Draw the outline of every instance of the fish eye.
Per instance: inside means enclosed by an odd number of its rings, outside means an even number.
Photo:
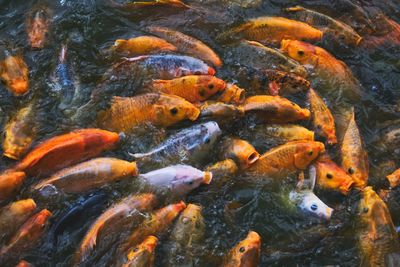
[[[245,253],[245,247],[240,247],[239,250],[239,252],[243,253],[244,251]]]
[[[355,170],[351,167],[348,169],[348,173],[350,174],[354,174]]]
[[[205,143],[208,144],[209,144],[211,140],[210,139],[208,136],[205,140]]]
[[[188,185],[192,185],[193,183],[193,181],[191,180],[189,181],[187,181],[186,184]]]
[[[302,50],[298,50],[297,53],[299,56],[302,56],[306,53]]]
[[[170,112],[172,115],[176,115],[178,113],[178,109],[175,107],[171,109],[170,108]]]
[[[312,150],[308,152],[308,155],[311,156],[313,155],[313,150]]]
[[[211,91],[214,87],[214,84],[209,84],[208,87]]]
[[[310,208],[311,208],[312,211],[316,211],[318,207],[317,204],[313,203],[315,204],[312,204]]]
[[[328,179],[332,179],[333,177],[334,176],[330,173],[327,173],[326,176]]]
[[[369,208],[368,207],[364,207],[363,209],[363,213],[367,213],[369,210]]]

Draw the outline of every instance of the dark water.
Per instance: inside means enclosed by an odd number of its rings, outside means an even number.
[[[25,97],[14,97],[0,84],[0,125],[4,124],[13,113],[34,100],[38,111],[37,125],[39,132],[36,142],[76,128],[94,126],[85,122],[66,123],[65,116],[57,110],[58,100],[50,94],[47,82],[56,64],[61,44],[67,43],[69,63],[75,72],[75,79],[79,81],[79,101],[85,104],[105,71],[113,64],[103,52],[117,39],[145,35],[143,29],[147,26],[155,25],[173,28],[195,37],[210,45],[223,58],[224,66],[216,75],[228,81],[236,81],[235,73],[231,71],[235,63],[229,52],[229,47],[225,47],[215,41],[216,36],[224,30],[249,18],[267,15],[282,15],[281,9],[298,4],[319,10],[335,18],[341,18],[361,32],[366,31],[365,23],[372,22],[376,14],[382,12],[395,21],[400,22],[400,3],[394,0],[374,1],[277,1],[228,1],[212,0],[184,1],[194,7],[190,10],[161,7],[138,11],[119,10],[109,6],[107,1],[82,0],[40,1],[11,0],[0,2],[0,40],[22,52],[30,70],[31,92]],[[360,263],[355,237],[354,199],[317,191],[318,196],[337,211],[328,224],[300,214],[288,203],[287,192],[293,185],[272,186],[266,183],[250,183],[238,177],[231,177],[224,185],[200,188],[186,197],[186,201],[203,205],[207,228],[204,246],[198,253],[198,266],[218,266],[224,253],[251,230],[257,231],[263,240],[261,266],[323,266],[328,265],[355,266]],[[361,83],[364,92],[373,100],[356,103],[357,121],[361,129],[369,154],[371,169],[370,183],[379,187],[389,171],[379,167],[388,160],[393,160],[395,166],[399,166],[399,155],[395,148],[378,149],[377,141],[380,137],[383,124],[394,125],[390,121],[398,119],[397,102],[400,96],[400,47],[388,45],[373,49],[331,47],[329,43],[322,43],[332,54],[346,62]],[[84,204],[89,195],[75,196],[46,200],[37,199],[40,207],[48,207],[57,218],[79,203],[88,211],[74,216],[73,222],[60,226],[63,230],[55,242],[48,233],[40,245],[23,258],[37,266],[69,266],[75,250],[88,226],[104,208],[120,197],[129,193],[124,184],[106,187],[104,199],[95,205]],[[48,44],[43,50],[31,50],[28,45],[24,22],[28,13],[36,5],[45,5],[51,9],[53,19]],[[126,143],[108,155],[127,159],[127,150],[140,152],[146,151],[153,140],[161,141],[160,134],[155,130],[154,136]],[[168,234],[162,238],[157,250],[156,266],[165,266],[168,252]],[[223,125],[224,135],[245,131],[246,124],[234,122]],[[1,170],[14,163],[4,158],[0,162]],[[211,157],[202,166],[217,161],[217,157]],[[19,198],[29,197],[29,193],[24,189]],[[330,105],[335,108],[336,100],[327,98]],[[338,149],[332,148],[330,152],[334,154]],[[247,140],[255,144],[260,140]],[[131,95],[135,95],[135,88],[132,88]],[[394,217],[394,221],[398,223],[400,218]],[[57,223],[55,218],[52,227]]]

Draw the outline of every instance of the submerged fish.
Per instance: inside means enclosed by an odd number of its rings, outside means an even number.
[[[310,190],[295,190],[290,192],[289,197],[290,201],[294,204],[300,209],[302,213],[310,214],[319,218],[324,218],[322,219],[330,220],[333,210],[333,209],[329,207],[323,202]]]
[[[168,262],[169,266],[195,266],[194,255],[196,247],[201,245],[201,241],[204,239],[205,231],[205,224],[204,219],[202,215],[202,207],[194,204],[188,204],[185,210],[183,210],[176,222],[171,234],[170,241],[171,239],[171,248],[168,254]]]
[[[248,97],[245,101],[243,106],[247,116],[249,114],[254,114],[257,121],[263,122],[274,123],[285,123],[308,119],[310,116],[310,112],[308,109],[304,109],[287,99],[279,96],[259,95]]]
[[[133,38],[127,40],[121,39],[117,39],[111,49],[116,52],[128,56],[135,56],[144,55],[162,52],[173,52],[177,50],[175,46],[168,42],[163,39],[151,36],[141,36]]]
[[[216,122],[212,121],[195,125],[189,128],[184,129],[173,135],[156,147],[146,153],[130,154],[140,163],[145,162],[149,162],[152,164],[156,164],[163,167],[171,164],[184,163],[192,163],[194,164],[200,162],[206,158],[212,150],[216,141],[222,132]]]
[[[149,86],[151,91],[162,93],[170,94],[179,96],[183,98],[192,103],[196,103],[201,102],[206,100],[215,94],[225,89],[226,85],[224,81],[216,77],[209,75],[192,75],[170,80],[153,80]]]
[[[107,129],[117,131],[131,132],[138,126],[148,123],[161,127],[167,127],[177,123],[186,119],[193,121],[196,120],[200,112],[193,104],[180,97],[171,95],[149,93],[128,98],[118,97],[114,97],[109,110],[100,112],[98,115],[98,122],[101,127]]]
[[[235,138],[226,138],[221,145],[220,154],[220,158],[227,159],[233,159],[238,165],[241,170],[247,169],[249,167],[253,164],[259,159],[260,155],[252,145],[246,141],[241,139]]]
[[[0,203],[9,199],[13,197],[19,193],[19,189],[20,189],[24,181],[25,181],[26,175],[24,172],[16,171],[6,171],[1,174],[0,175]]]
[[[151,235],[160,236],[163,232],[167,230],[175,219],[180,213],[180,212],[186,208],[186,204],[182,201],[178,203],[172,204],[155,211],[151,214],[135,229],[133,231],[128,238],[121,243],[118,249],[119,254],[124,253],[131,247],[139,244],[145,240],[145,238]]]
[[[19,229],[6,246],[2,247],[0,251],[0,263],[4,264],[12,259],[18,259],[22,255],[31,249],[34,248],[44,233],[47,224],[50,217],[52,213],[46,209],[44,209],[29,218]]]
[[[122,264],[117,266],[126,267],[151,267],[154,265],[155,251],[158,241],[157,237],[150,235],[141,243],[133,247],[127,252],[126,257]]]
[[[33,190],[42,190],[49,186],[54,187],[66,193],[81,193],[101,186],[108,183],[118,181],[130,177],[134,177],[138,175],[138,170],[135,162],[130,162],[114,158],[96,158],[94,159],[80,163],[74,166],[63,169],[55,173],[50,177],[41,181],[37,184],[33,186]]]
[[[400,183],[400,169],[397,169],[397,170],[390,174],[386,176],[386,177],[389,182],[391,187],[393,188],[397,187]]]
[[[362,197],[357,207],[358,215],[357,229],[358,247],[361,255],[361,266],[399,266],[400,262],[400,248],[398,239],[398,235],[393,224],[388,208],[381,198],[376,194],[372,187],[368,186],[361,191]]]
[[[140,8],[150,7],[161,6],[166,6],[182,8],[188,9],[190,6],[185,4],[183,1],[179,0],[154,0],[150,1],[134,1],[129,3],[123,4],[117,4],[118,7],[129,8],[129,9]]]
[[[245,239],[241,241],[232,248],[227,255],[225,255],[222,265],[224,267],[255,267],[259,266],[260,257],[261,249],[261,239],[258,233],[254,232],[255,231],[250,231]]]
[[[209,47],[201,41],[195,38],[174,30],[168,28],[162,27],[147,27],[147,30],[151,33],[156,35],[166,40],[171,43],[177,47],[179,52],[189,55],[193,56],[213,65],[217,67],[222,67],[222,62],[218,55]]]
[[[333,190],[338,191],[345,195],[347,195],[354,183],[352,177],[348,175],[345,171],[334,162],[326,155],[321,155],[315,162],[311,168],[315,167],[316,175],[316,183],[318,187],[329,190]]]
[[[220,124],[220,121],[225,121],[231,119],[235,119],[241,117],[243,117],[244,113],[244,109],[242,106],[238,106],[221,102],[206,101],[200,108],[201,112],[199,118],[210,119],[214,119],[218,121]]]
[[[19,264],[14,267],[34,267],[33,265],[24,260],[22,260],[18,263]]]
[[[32,215],[36,208],[36,202],[32,199],[25,199],[10,203],[9,205],[5,206],[0,209],[0,246],[4,245],[5,242],[7,242],[9,237],[13,235],[20,226]]]
[[[320,41],[323,35],[323,32],[307,24],[302,22],[281,17],[268,17],[266,16],[253,19],[223,34],[219,39],[245,39],[253,41],[257,41],[264,44],[279,45],[283,39],[290,39],[314,42]]]
[[[181,196],[185,195],[202,184],[210,184],[212,179],[212,173],[207,171],[204,172],[188,165],[174,165],[146,173],[139,176],[144,183],[153,187],[157,189],[164,190],[169,190],[173,193]]]
[[[80,243],[79,250],[76,255],[75,262],[78,264],[86,261],[93,253],[101,253],[110,248],[113,242],[117,241],[119,236],[125,234],[132,228],[132,226],[140,222],[143,217],[142,212],[152,210],[156,203],[156,197],[152,194],[141,194],[139,195],[132,195],[123,199],[103,212],[92,224]]]
[[[32,104],[19,110],[11,120],[10,120],[5,127],[5,135],[3,145],[3,155],[9,158],[17,160],[27,152],[35,138],[36,134],[37,128],[35,124],[35,112]]]
[[[42,142],[27,154],[16,166],[13,170],[24,171],[27,175],[38,176],[46,175],[70,165],[83,161],[96,156],[106,150],[113,148],[121,137],[116,133],[98,129],[81,129],[69,133],[53,137]]]
[[[365,149],[360,131],[356,123],[355,119],[354,108],[353,108],[351,117],[346,130],[341,146],[341,151],[342,161],[341,165],[344,170],[353,178],[355,188],[362,189],[368,184],[369,168],[368,155]]]
[[[337,143],[337,139],[336,134],[334,117],[322,98],[311,88],[308,93],[308,98],[310,105],[310,109],[311,111],[313,124],[316,132],[320,135],[326,138],[328,144],[332,145]]]
[[[293,141],[272,149],[261,155],[259,159],[246,170],[246,174],[254,176],[260,176],[283,177],[289,174],[306,169],[319,155],[325,151],[323,143],[312,141]]]
[[[43,48],[47,40],[46,39],[49,32],[50,20],[50,11],[44,7],[40,7],[32,12],[28,17],[26,24],[26,28],[31,48],[39,48],[39,49]]]
[[[226,86],[225,90],[223,90],[216,100],[219,102],[222,102],[228,104],[235,104],[237,105],[242,104],[245,99],[245,90],[232,83],[228,83]]]
[[[28,92],[29,88],[29,72],[28,67],[22,57],[18,55],[13,55],[7,51],[4,51],[5,57],[0,63],[0,78],[5,84],[8,90],[15,95],[18,96],[22,95]]]
[[[265,46],[258,42],[252,41],[243,40],[229,50],[229,57],[247,68],[261,70],[270,69],[274,70],[275,69],[287,72],[296,74],[303,77],[307,76],[307,71],[301,64],[287,56],[277,49]]]
[[[326,15],[313,10],[307,9],[303,7],[299,6],[294,6],[296,7],[287,8],[284,10],[296,19],[306,23],[315,27],[320,30],[324,33],[324,37],[328,34],[336,39],[340,42],[344,42],[345,45],[358,46],[363,38],[353,29],[348,25],[340,21],[334,19]]]
[[[77,92],[77,83],[74,79],[75,74],[73,72],[67,60],[67,46],[62,44],[58,60],[58,62],[56,66],[50,79],[51,81],[51,89],[60,99],[59,109],[64,110],[71,107],[71,105]]]
[[[351,99],[359,100],[362,95],[362,91],[358,80],[353,75],[349,67],[344,62],[339,60],[322,48],[303,42],[295,40],[283,40],[281,44],[281,50],[290,57],[299,62],[303,65],[312,68],[316,75],[318,80],[314,80],[322,85],[328,87],[329,91],[343,91],[344,94]]]

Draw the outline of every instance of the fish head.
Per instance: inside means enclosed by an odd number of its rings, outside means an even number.
[[[126,266],[130,265],[129,266],[133,265],[138,266],[146,266],[151,265],[152,261],[153,261],[153,257],[158,241],[157,237],[153,236],[148,236],[144,241],[133,248],[128,250],[127,254],[126,255],[126,263],[128,263],[123,265]]]
[[[215,75],[216,72],[215,69],[209,66],[201,60],[189,57],[187,57],[186,66],[184,65],[178,68],[178,76],[175,77],[179,77],[191,75]]]
[[[342,194],[347,195],[354,182],[352,178],[341,168],[334,162],[328,158],[324,157],[320,157],[315,163],[314,165],[316,169],[317,176],[317,180],[316,182],[319,187],[330,190],[339,190]]]
[[[29,88],[29,80],[23,77],[20,77],[9,80],[7,83],[8,85],[11,89],[13,93],[17,95],[21,95],[27,92]]]
[[[194,204],[189,204],[184,211],[180,214],[179,218],[176,223],[173,231],[171,235],[176,242],[183,242],[188,245],[192,245],[189,243],[192,241],[198,241],[204,236],[205,226],[204,219],[201,213],[202,211],[202,207]]]
[[[292,202],[305,214],[310,214],[316,217],[325,219],[330,220],[333,210],[333,209],[328,206],[321,200],[310,190],[306,190],[302,191],[294,191],[290,192],[290,196],[289,197]]]
[[[303,141],[299,141],[296,145],[296,152],[294,156],[294,163],[296,167],[297,168],[301,170],[305,170],[310,164],[313,161],[322,153],[326,150],[325,149],[324,144],[320,142],[310,141],[307,142]]]
[[[261,244],[261,239],[258,233],[254,232],[255,231],[250,231],[245,239],[239,242],[230,252],[228,261],[236,262],[239,266],[258,266]]]
[[[245,169],[249,167],[259,159],[260,155],[253,146],[249,143],[247,141],[235,138],[228,138],[223,146],[225,151],[223,157],[232,159],[236,161],[239,165],[241,169]]]
[[[245,90],[232,83],[228,83],[230,84],[227,84],[225,89],[224,91],[219,98],[219,101],[226,103],[242,104],[245,99]]]
[[[288,99],[277,96],[275,100],[279,103],[280,109],[278,112],[285,118],[292,118],[296,120],[306,120],[310,118],[310,112],[308,109],[302,108],[300,106],[293,102],[288,100]]]
[[[209,145],[211,145],[215,143],[220,135],[222,134],[222,132],[217,122],[211,121],[203,124],[206,130],[206,134],[203,135],[203,143]]]
[[[191,103],[180,97],[171,95],[162,95],[161,99],[158,103],[154,105],[156,111],[156,115],[160,124],[165,125],[169,125],[188,119],[192,121],[196,120],[200,114],[200,110]]]
[[[293,40],[282,40],[281,45],[281,50],[290,57],[303,65],[308,65],[315,66],[316,64],[317,56],[317,52],[315,46],[312,45],[301,41]]]
[[[172,182],[172,191],[178,194],[182,195],[186,194],[194,189],[198,187],[202,184],[209,184],[212,179],[212,172],[204,172],[190,166],[186,165],[178,165],[174,166],[176,173]]]
[[[367,186],[361,191],[362,197],[358,206],[358,212],[361,224],[366,227],[367,227],[372,231],[376,231],[379,229],[378,225],[393,225],[393,224],[388,208],[384,202],[379,196],[372,188],[371,186]]]
[[[29,231],[29,239],[34,240],[40,236],[43,232],[47,224],[48,219],[49,219],[52,214],[49,210],[45,209],[44,209],[39,212],[28,219],[20,229],[22,230],[20,231]]]
[[[226,87],[226,83],[222,80],[214,76],[208,75],[200,75],[197,81],[198,89],[198,98],[202,101],[206,100],[207,99],[217,93],[217,92],[224,91]]]

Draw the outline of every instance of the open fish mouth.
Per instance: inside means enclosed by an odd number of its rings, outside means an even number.
[[[211,183],[213,175],[212,176],[212,172],[206,171],[204,175],[203,182],[203,184],[207,184],[207,185]]]

